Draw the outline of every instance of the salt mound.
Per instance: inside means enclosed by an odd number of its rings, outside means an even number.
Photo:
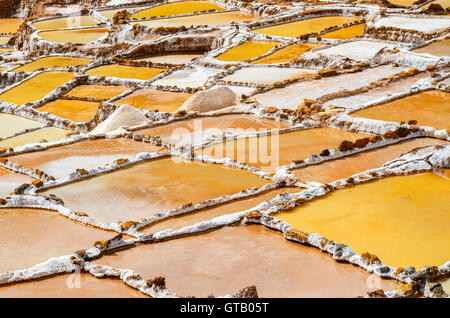
[[[195,112],[204,113],[231,106],[239,105],[239,98],[237,94],[229,88],[225,86],[220,86],[209,90],[198,92],[187,100],[182,104],[178,111]]]
[[[104,121],[91,131],[92,134],[100,134],[109,132],[117,129],[123,126],[130,127],[139,125],[147,123],[148,119],[140,112],[134,108],[127,105],[123,105],[117,109]]]

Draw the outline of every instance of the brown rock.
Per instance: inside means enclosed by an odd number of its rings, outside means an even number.
[[[320,70],[318,71],[318,75],[322,76],[323,77],[335,75],[337,74],[337,71],[334,69],[323,69],[325,70]]]
[[[354,143],[354,146],[358,148],[364,148],[370,141],[370,139],[368,137],[366,138],[357,139]]]
[[[121,230],[123,231],[127,230],[133,226],[137,225],[138,223],[139,222],[131,221],[127,221],[121,224]]]
[[[309,234],[300,230],[292,228],[286,232],[285,237],[288,239],[293,239],[302,243],[306,243],[308,238]]]
[[[87,171],[84,169],[76,169],[76,171],[79,175],[84,176],[82,175],[87,175],[89,174],[88,171]]]
[[[366,252],[361,255],[361,257],[363,262],[367,265],[376,264],[376,263],[381,264],[381,262],[379,258],[376,255]]]
[[[406,137],[409,133],[409,129],[404,127],[398,127],[395,129],[395,133],[399,136],[397,137]]]
[[[164,288],[165,288],[165,277],[161,276],[158,276],[152,279],[147,281],[147,287],[154,287],[155,289]]]
[[[259,211],[250,211],[245,214],[245,217],[248,219],[259,219],[263,216],[262,215]]]
[[[402,284],[396,287],[395,290],[397,290],[403,292],[404,296],[410,296],[414,294],[415,292],[415,290],[413,282],[409,282],[408,284]]]
[[[31,183],[33,186],[38,188],[43,186],[44,184],[42,180],[33,180]]]
[[[256,287],[253,285],[254,286],[249,286],[244,288],[237,292],[235,296],[238,298],[258,298],[258,295]]]
[[[7,202],[5,199],[1,198],[0,199],[0,205],[5,205]]]
[[[377,290],[369,291],[367,294],[367,295],[372,298],[386,298],[386,296],[383,290],[381,289]]]
[[[108,243],[109,245],[109,240],[105,239],[97,241],[94,244],[94,246],[102,250],[107,247]]]
[[[383,134],[383,137],[387,139],[398,139],[399,137],[396,133],[390,130],[388,131],[387,132]]]
[[[354,145],[353,142],[345,140],[343,141],[342,141],[339,147],[339,149],[342,153],[343,152],[349,151],[354,149]]]
[[[124,159],[123,158],[115,160],[116,164],[120,165],[125,163],[129,161],[128,159]]]

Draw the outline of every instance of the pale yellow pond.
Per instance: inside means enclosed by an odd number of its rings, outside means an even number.
[[[86,74],[93,76],[114,77],[119,78],[132,79],[147,80],[152,78],[156,76],[166,69],[145,67],[129,66],[113,64],[110,65],[105,65],[94,68],[87,71]]]
[[[448,236],[450,225],[450,181],[447,177],[429,172],[412,175],[389,177],[379,180],[335,191],[322,198],[318,198],[300,206],[289,212],[280,213],[275,216],[295,227],[309,233],[317,233],[331,240],[351,246],[356,253],[368,252],[377,255],[383,263],[397,267],[414,266],[419,269],[427,265],[441,265],[450,259],[450,242]]]
[[[319,32],[329,27],[334,26],[339,26],[348,23],[354,22],[360,20],[360,18],[353,17],[337,16],[329,16],[325,17],[315,18],[305,20],[281,24],[279,25],[256,29],[250,32],[254,32],[276,36],[291,37],[297,37],[306,34]]]
[[[20,135],[1,141],[0,142],[0,147],[7,148],[13,148],[21,146],[32,143],[36,143],[46,141],[50,142],[60,140],[66,138],[66,134],[71,131],[53,127],[46,127],[41,129],[40,129],[24,134]]]
[[[325,33],[321,36],[322,38],[335,39],[348,39],[353,38],[357,36],[362,36],[364,33],[364,29],[366,25],[365,23],[360,23],[362,24],[359,24],[343,28],[333,31]]]
[[[7,53],[15,51],[15,49],[13,48],[0,48],[0,54],[5,53]]]
[[[88,28],[86,29],[65,30],[51,31],[45,31],[39,32],[39,36],[43,39],[47,41],[58,43],[76,43],[83,44],[88,43],[99,40],[104,37],[105,37],[109,30],[105,28]]]
[[[104,85],[97,85],[93,84],[91,85],[81,85],[77,86],[65,95],[67,97],[90,98],[97,100],[108,100],[114,97],[123,93],[130,88],[122,86]]]
[[[132,19],[151,18],[161,16],[168,16],[186,14],[190,13],[207,11],[212,10],[223,10],[227,8],[213,2],[207,1],[179,1],[155,6],[151,8],[142,10],[136,13],[131,16]]]
[[[58,99],[38,108],[39,111],[51,113],[61,118],[68,119],[77,122],[88,122],[95,116],[97,108],[99,107],[100,103],[96,102],[85,101],[75,100],[68,100]]]
[[[38,69],[42,68],[46,69],[56,67],[66,67],[71,66],[86,65],[94,60],[83,58],[64,56],[49,56],[51,57],[46,57],[38,59],[32,62],[26,64],[11,71],[14,72],[20,72],[18,71],[33,72]]]
[[[75,16],[73,17],[59,18],[41,21],[33,23],[34,27],[39,30],[46,30],[59,29],[79,27],[88,26],[94,26],[100,23],[100,21],[89,16]]]
[[[37,121],[32,120],[18,116],[8,114],[4,114],[0,113],[0,138],[8,137],[25,130],[26,129],[35,128],[44,126],[44,124]]]
[[[186,100],[192,96],[192,94],[181,92],[160,91],[151,89],[140,89],[135,91],[131,94],[125,97],[114,102],[114,104],[119,105],[127,105],[142,109],[151,110],[158,110],[162,112],[173,112],[177,110]]]
[[[263,64],[284,63],[290,62],[300,55],[310,50],[311,49],[316,48],[321,46],[321,44],[309,43],[303,43],[297,44],[290,45],[274,52],[269,55],[256,60],[251,63]]]
[[[23,21],[22,19],[18,18],[1,18],[0,21],[0,33],[13,33],[17,32],[19,28]]]
[[[0,94],[0,99],[1,101],[13,103],[19,105],[29,102],[34,102],[43,98],[59,86],[64,84],[73,79],[75,73],[69,72],[52,71],[41,73],[6,91]]]
[[[233,22],[239,23],[242,22],[251,21],[257,19],[258,17],[249,14],[245,12],[239,11],[233,11],[231,12],[223,12],[203,14],[191,16],[171,18],[164,19],[160,19],[148,21],[143,21],[135,22],[135,24],[143,25],[155,28],[160,27],[170,27],[191,26],[191,25],[195,27],[203,25],[211,26],[216,25],[229,24]]]
[[[216,57],[215,58],[219,60],[228,61],[243,61],[248,60],[266,53],[271,49],[280,44],[280,42],[268,41],[248,41],[230,49]]]
[[[430,90],[399,99],[383,104],[366,108],[356,112],[352,113],[352,117],[359,117],[396,122],[412,120],[417,120],[418,125],[429,126],[439,129],[450,128],[450,93],[438,90]]]

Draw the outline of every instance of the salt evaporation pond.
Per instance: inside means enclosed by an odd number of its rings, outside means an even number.
[[[323,197],[315,199],[290,211],[276,214],[276,216],[294,227],[310,233],[317,233],[333,241],[351,246],[355,252],[361,254],[367,252],[374,254],[385,264],[397,267],[413,266],[418,270],[424,266],[431,265],[439,266],[447,262],[450,256],[450,242],[447,238],[450,224],[450,211],[448,207],[450,203],[449,189],[450,179],[430,172],[411,175],[388,177],[383,179],[335,191]]]
[[[224,133],[245,135],[254,134],[257,132],[267,132],[290,127],[290,124],[268,119],[264,119],[251,115],[226,115],[218,117],[205,117],[189,120],[178,121],[165,125],[135,131],[139,134],[151,136],[160,136],[164,142],[180,145],[197,144],[204,142],[207,138],[215,136],[216,138],[223,135]]]
[[[277,195],[285,193],[299,193],[303,188],[293,187],[288,188],[283,188],[267,191],[261,194],[251,196],[229,202],[198,210],[191,213],[187,213],[172,217],[150,225],[140,230],[146,233],[154,233],[168,229],[178,230],[184,227],[193,225],[200,222],[207,221],[219,216],[244,211],[255,207],[262,202],[274,199]]]
[[[449,127],[450,119],[450,105],[448,101],[450,93],[437,90],[430,90],[378,105],[369,107],[352,113],[352,117],[358,117],[397,122],[413,120],[417,120],[418,124],[424,126],[430,126],[439,129],[445,129]]]
[[[132,15],[131,16],[132,19],[137,19],[150,18],[162,16],[167,16],[187,14],[197,12],[201,12],[213,10],[225,10],[226,8],[220,5],[213,2],[207,1],[179,1],[170,3],[157,5],[150,8],[139,11]]]
[[[4,138],[7,137],[12,136],[18,133],[23,132],[28,129],[40,128],[45,126],[43,123],[33,120],[13,115],[0,113],[0,138]]]
[[[0,286],[0,298],[138,298],[147,297],[146,295],[128,286],[118,279],[102,278],[97,278],[90,274],[84,273],[76,273],[72,274],[63,274],[34,281],[35,280],[13,285]]]
[[[370,274],[359,268],[346,264],[335,263],[330,256],[317,250],[287,241],[278,233],[259,226],[250,226],[226,227],[213,232],[160,243],[143,245],[100,258],[96,263],[122,268],[129,268],[140,274],[145,280],[161,275],[166,278],[166,286],[181,296],[199,296],[211,294],[216,296],[230,294],[246,286],[256,285],[259,297],[355,297],[364,294],[371,289],[367,286],[367,280]],[[387,290],[395,288],[396,282],[381,279],[381,286]]]
[[[412,51],[418,53],[426,53],[438,56],[445,56],[450,57],[450,39],[445,39],[447,40],[442,40],[434,42],[426,46],[417,49],[413,49]]]
[[[263,64],[286,63],[291,61],[302,54],[310,50],[321,46],[321,44],[309,43],[302,43],[300,44],[293,44],[278,50],[264,57],[258,59],[252,62],[253,63]]]
[[[30,177],[26,175],[19,174],[4,168],[0,167],[0,197],[2,198],[8,196],[13,192],[14,192],[14,189],[21,185],[25,183],[29,183],[34,180]]]
[[[130,94],[118,100],[114,101],[114,104],[119,105],[127,105],[141,109],[150,110],[157,110],[161,112],[174,112],[188,99],[193,95],[189,93],[179,92],[164,91],[149,89],[138,89]]]
[[[0,273],[10,270],[15,270],[27,268],[47,260],[52,257],[71,254],[78,250],[91,246],[98,240],[113,237],[114,233],[78,224],[60,215],[56,212],[47,210],[22,208],[12,209],[0,209],[0,223],[2,230],[0,233],[0,242],[3,247],[0,251]]]
[[[0,94],[0,101],[8,102],[20,105],[25,103],[38,101],[54,90],[59,86],[64,84],[73,79],[74,73],[70,72],[54,71],[49,71],[38,74],[27,80]]]
[[[0,20],[0,33],[13,33],[17,32],[20,26],[23,22],[23,20],[19,18],[3,18],[1,19]]]
[[[34,61],[14,69],[12,72],[17,72],[22,71],[29,72],[33,72],[41,68],[46,69],[56,67],[63,67],[74,66],[85,65],[93,61],[92,59],[81,58],[66,56],[52,56],[40,58]]]
[[[53,127],[45,127],[26,133],[22,134],[0,141],[0,147],[7,148],[13,148],[33,143],[46,142],[57,141],[65,138],[70,131],[64,129]]]
[[[73,43],[84,44],[96,41],[101,39],[105,37],[108,33],[108,29],[104,28],[88,28],[84,29],[59,30],[55,31],[42,31],[37,34],[43,39],[50,42],[61,43]]]
[[[303,35],[311,33],[316,33],[324,30],[329,27],[353,22],[361,20],[355,17],[335,16],[327,16],[325,17],[313,18],[304,20],[286,23],[283,24],[256,29],[251,32],[255,32],[274,36],[289,37],[294,38]]]
[[[113,77],[117,78],[130,79],[147,80],[152,78],[156,76],[166,70],[164,69],[158,68],[142,67],[121,65],[113,64],[96,67],[85,72],[87,74],[92,76]]]
[[[157,152],[160,148],[152,144],[139,142],[130,139],[122,138],[109,139],[107,138],[100,138],[98,139],[88,140],[51,148],[44,151],[31,152],[8,157],[9,161],[19,164],[23,166],[41,170],[55,177],[62,178],[76,171],[76,169],[83,169],[87,170],[96,168],[108,164],[113,164],[114,160],[121,159],[133,159],[138,153],[145,152]]]
[[[198,203],[204,200],[216,198],[225,195],[231,195],[252,187],[260,187],[268,182],[253,174],[233,168],[229,168],[217,165],[189,162],[185,162],[181,159],[165,158],[147,162],[82,181],[50,189],[42,192],[55,194],[63,199],[66,206],[82,210],[93,218],[102,222],[137,220],[141,218],[150,217],[160,212],[179,207],[188,203]]]
[[[36,109],[42,112],[48,112],[53,114],[58,117],[71,120],[75,122],[88,122],[94,118],[97,109],[101,103],[87,101],[75,100],[69,100],[57,99],[42,106]]]
[[[293,170],[292,173],[302,182],[316,182],[327,183],[349,177],[357,173],[372,169],[378,168],[387,162],[395,159],[399,157],[403,154],[411,151],[416,148],[434,145],[448,144],[448,142],[440,139],[424,138],[418,138],[416,139],[406,140],[395,144],[363,152],[350,156],[334,160],[328,161],[315,165],[311,165]]]
[[[222,158],[227,157],[242,163],[246,163],[250,166],[256,167],[267,173],[274,173],[277,167],[288,164],[297,160],[303,160],[312,155],[317,155],[325,149],[330,149],[337,148],[342,141],[347,140],[354,141],[357,139],[367,137],[367,135],[361,133],[351,132],[335,128],[325,127],[323,128],[313,128],[278,134],[274,134],[266,136],[246,138],[241,138],[212,145],[196,151],[196,153],[216,158]]]
[[[89,16],[73,16],[71,17],[61,18],[49,19],[33,23],[34,27],[39,30],[50,30],[57,29],[74,28],[79,27],[94,26],[100,23],[100,21],[96,19]]]
[[[98,85],[93,84],[89,85],[81,85],[77,86],[63,96],[65,97],[86,98],[91,98],[96,100],[105,101],[123,93],[129,89],[128,87],[108,85]]]
[[[307,76],[312,74],[316,71],[310,69],[296,68],[285,68],[263,67],[246,67],[238,70],[234,73],[223,78],[223,81],[227,81],[243,83],[247,82],[255,84],[271,84],[273,83],[291,79],[295,79]]]
[[[242,61],[249,60],[258,56],[262,55],[266,53],[273,48],[281,44],[280,42],[268,41],[247,41],[243,43],[230,49],[216,57],[215,58],[219,60],[226,61]]]

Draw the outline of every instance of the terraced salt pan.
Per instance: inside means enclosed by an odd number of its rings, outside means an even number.
[[[21,185],[25,183],[29,183],[33,180],[28,176],[13,172],[4,168],[0,167],[0,197],[4,198],[14,191],[14,189]]]
[[[44,106],[38,108],[39,111],[44,112],[48,112],[53,114],[61,118],[67,119],[71,120],[75,122],[88,122],[94,118],[97,109],[101,103],[95,102],[76,100],[68,100],[58,99],[44,105]]]
[[[449,189],[450,183],[449,179],[434,173],[429,172],[412,175],[389,177],[372,182],[334,191],[323,198],[319,198],[302,205],[289,212],[280,213],[275,215],[295,227],[309,233],[317,233],[331,240],[351,246],[356,253],[360,254],[366,252],[374,254],[385,264],[397,267],[413,266],[419,269],[427,265],[433,265],[440,266],[450,259],[450,243],[448,239],[448,229],[450,225],[450,211],[448,207],[450,203]]]
[[[26,64],[11,71],[14,72],[24,71],[27,72],[33,72],[41,68],[46,69],[56,67],[63,67],[83,65],[88,64],[94,60],[83,58],[72,57],[66,56],[51,56],[49,57],[40,58],[32,62]]]
[[[345,108],[350,110],[359,108],[359,107],[373,103],[379,100],[384,100],[387,98],[392,97],[396,95],[408,93],[413,85],[418,81],[424,78],[429,77],[429,74],[424,73],[414,76],[405,78],[394,83],[388,86],[382,86],[378,88],[372,89],[365,93],[350,96],[341,98],[333,99],[328,101],[323,104],[325,107],[332,106],[337,106]]]
[[[185,14],[197,12],[202,12],[212,10],[225,10],[226,8],[220,5],[213,2],[207,1],[178,1],[170,3],[158,5],[150,8],[139,11],[132,15],[131,18],[135,19],[150,18],[161,16],[168,16]]]
[[[406,153],[411,151],[416,148],[437,145],[447,144],[448,142],[440,139],[424,138],[418,138],[416,139],[406,140],[399,143],[359,153],[348,157],[324,162],[320,164],[308,166],[293,170],[292,173],[297,177],[300,182],[315,182],[328,183],[349,177],[353,175],[370,169],[374,169],[380,167],[387,162],[395,159]]]
[[[149,110],[158,110],[161,112],[175,112],[186,100],[192,96],[192,94],[182,92],[178,92],[162,91],[150,89],[140,89],[135,91],[131,94],[114,102],[114,104],[119,105],[123,105],[125,104],[137,108]]]
[[[27,167],[44,171],[48,174],[58,178],[63,178],[77,169],[83,169],[87,170],[92,169],[108,164],[112,164],[115,160],[120,158],[131,159],[141,152],[156,152],[161,148],[148,143],[137,142],[133,140],[124,138],[106,139],[101,139],[87,140],[67,145],[51,148],[44,151],[26,153],[8,157],[8,161]]]
[[[250,226],[226,227],[213,232],[155,244],[141,245],[135,248],[118,252],[114,255],[107,255],[96,261],[97,263],[132,269],[146,279],[161,275],[166,278],[166,286],[181,296],[192,296],[233,294],[243,286],[255,285],[260,297],[352,297],[365,294],[368,290],[367,283],[368,273],[356,267],[334,262],[328,255],[307,247],[287,241],[278,233],[259,226]],[[381,280],[382,288],[391,289],[395,286],[394,282]]]
[[[59,86],[64,84],[73,79],[75,73],[69,72],[50,71],[50,72],[41,73],[0,94],[0,101],[8,102],[20,105],[30,102],[34,102],[43,98]]]
[[[23,21],[22,19],[18,18],[3,18],[1,19],[0,20],[0,33],[13,33],[17,32],[19,28]]]
[[[309,43],[303,43],[297,44],[290,45],[286,47],[276,51],[267,56],[258,59],[251,63],[264,64],[285,63],[289,62],[293,60],[300,55],[311,49],[316,48],[321,46],[321,44]]]
[[[59,140],[67,138],[66,135],[71,131],[67,130],[53,127],[46,127],[27,133],[23,134],[7,139],[0,141],[0,147],[7,148],[13,148],[26,145],[26,144],[35,143],[46,141],[50,142]]]
[[[213,76],[222,71],[218,69],[200,67],[196,67],[195,69],[191,68],[188,68],[175,71],[169,75],[161,79],[157,80],[153,83],[154,85],[171,86],[175,86],[183,88],[190,87],[200,87],[205,84],[209,77]]]
[[[367,61],[374,57],[378,52],[389,45],[389,43],[370,41],[355,41],[333,46],[316,52],[320,55],[331,56],[342,56],[350,58],[357,61]]]
[[[413,52],[420,53],[426,53],[438,56],[445,56],[450,57],[450,39],[445,39],[447,40],[442,40],[434,42],[424,47],[412,50]]]
[[[434,18],[416,18],[396,16],[394,17],[383,17],[374,23],[375,27],[385,26],[386,27],[396,27],[402,29],[416,30],[422,32],[434,32],[444,30],[450,28],[450,18],[446,17]]]
[[[301,191],[301,188],[294,187],[290,188],[282,188],[268,191],[261,194],[229,202],[221,205],[194,211],[195,212],[180,215],[155,223],[140,230],[146,233],[155,233],[167,229],[178,230],[184,227],[192,225],[204,221],[210,220],[216,217],[227,214],[244,211],[254,207],[263,202],[271,200],[279,194],[286,193],[296,193]]]
[[[322,38],[329,39],[350,39],[359,36],[363,36],[364,34],[364,29],[366,25],[365,23],[359,23],[361,24],[354,25],[325,33],[325,34],[321,35]]]
[[[251,40],[253,41],[247,41],[241,44],[230,49],[216,57],[215,58],[219,60],[226,61],[243,61],[251,59],[266,53],[271,49],[281,44],[280,42],[270,41],[257,41]]]
[[[252,115],[223,115],[225,116],[199,118],[191,120],[186,120],[146,129],[136,131],[137,134],[152,136],[160,136],[164,142],[180,145],[195,144],[201,144],[209,137],[214,135],[217,137],[226,132],[233,134],[239,133],[246,135],[262,131],[276,130],[291,127],[288,124],[273,120],[267,119],[262,119]]]
[[[438,90],[431,90],[412,95],[386,103],[366,108],[350,114],[354,117],[358,117],[398,122],[402,121],[417,120],[418,124],[424,126],[430,126],[439,129],[449,128],[450,118],[450,104],[447,102],[450,97],[450,93]]]
[[[47,210],[18,208],[16,209],[0,209],[0,225],[3,230],[0,233],[0,241],[2,248],[0,251],[0,272],[11,270],[24,269],[45,261],[52,257],[74,253],[76,251],[91,246],[96,241],[114,236],[114,232],[109,232],[75,223],[61,216],[56,212]]]
[[[155,63],[159,63],[180,64],[186,64],[190,62],[194,59],[203,56],[203,54],[166,54],[168,55],[156,56],[147,58],[139,59],[137,60],[140,61],[149,61]]]
[[[41,21],[35,22],[34,21],[33,26],[38,30],[44,30],[63,29],[68,28],[81,27],[94,26],[100,23],[100,21],[96,19],[89,16],[72,16],[74,17],[58,18]]]
[[[36,128],[45,126],[40,122],[13,115],[0,113],[0,138],[4,138],[10,136],[28,129]]]
[[[121,65],[113,64],[96,67],[87,71],[86,70],[86,74],[93,76],[113,77],[127,79],[132,79],[147,80],[152,78],[156,76],[166,70],[164,69],[158,68],[142,67]]]
[[[0,298],[137,298],[146,297],[146,295],[128,286],[118,279],[96,278],[93,275],[84,273],[80,274],[66,274],[35,281],[30,281],[22,283],[0,287]]]
[[[328,127],[301,130],[273,135],[247,138],[242,138],[208,146],[203,149],[196,150],[196,153],[216,158],[230,158],[242,163],[244,162],[251,166],[257,167],[263,171],[269,173],[274,173],[277,167],[288,164],[296,160],[303,160],[314,154],[318,155],[323,150],[337,148],[343,140],[354,140],[368,136],[366,135]]]
[[[267,27],[253,30],[252,32],[271,35],[275,36],[290,37],[294,38],[303,35],[311,33],[316,33],[324,30],[332,26],[339,26],[344,24],[362,20],[359,18],[354,17],[334,16],[328,16],[324,17],[314,18],[293,22],[286,23],[274,26]]]
[[[180,17],[163,19],[158,19],[146,21],[139,21],[132,24],[138,24],[154,28],[161,27],[171,27],[192,26],[196,27],[204,25],[213,26],[218,25],[229,24],[233,22],[237,23],[251,21],[259,18],[242,11],[233,11],[231,12],[225,12],[202,14],[191,16]]]
[[[257,84],[269,84],[290,79],[301,78],[312,74],[316,71],[313,70],[300,68],[285,68],[263,67],[248,67],[246,68],[242,68],[234,73],[223,78],[224,81],[241,82],[247,82]]]
[[[92,98],[96,100],[106,101],[114,97],[123,93],[130,88],[122,86],[102,85],[97,85],[94,84],[90,85],[81,85],[77,86],[63,96],[67,97],[88,98]]]
[[[237,169],[216,165],[184,162],[176,157],[154,160],[83,181],[47,190],[44,192],[55,194],[63,199],[66,206],[83,211],[98,221],[105,222],[135,220],[152,216],[159,212],[163,212],[169,209],[177,208],[191,202],[195,204],[204,200],[237,193],[248,188],[262,186],[268,182],[253,174]]]
[[[387,0],[391,3],[396,5],[408,7],[413,5],[416,1],[414,0]]]
[[[43,39],[50,42],[61,43],[71,43],[84,44],[96,41],[101,39],[105,37],[108,33],[108,29],[104,28],[88,28],[84,29],[65,30],[51,31],[42,31],[37,34]]]
[[[265,93],[255,95],[254,97],[262,106],[273,106],[283,108],[296,109],[304,98],[311,99],[316,99],[324,95],[334,93],[343,90],[354,90],[365,86],[382,78],[398,73],[404,69],[399,67],[395,67],[390,65],[383,65],[356,73],[343,74],[338,76],[329,77],[318,80],[295,83],[282,88],[271,90]]]

